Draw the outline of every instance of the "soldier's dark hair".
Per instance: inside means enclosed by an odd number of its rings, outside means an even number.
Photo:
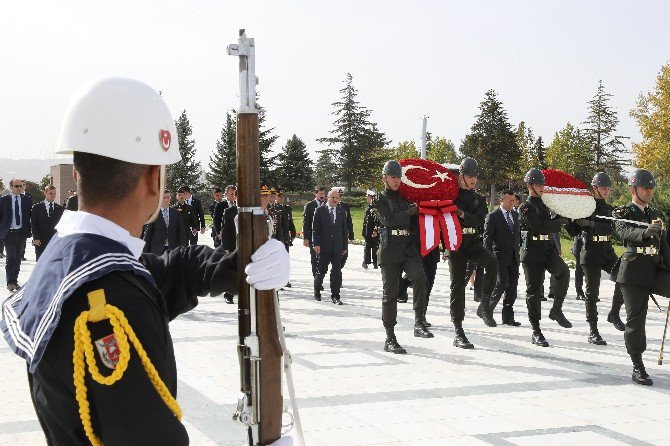
[[[215,193],[219,193],[223,192],[221,188],[219,187],[215,187],[217,188],[214,188],[213,192]]]
[[[502,197],[506,195],[516,195],[514,191],[510,189],[506,189],[508,190],[503,190],[500,194],[501,198]]]
[[[228,185],[229,186],[226,186],[225,190],[226,194],[229,190],[235,190],[236,192],[237,188],[235,185]]]
[[[190,193],[191,191],[190,187],[186,185],[182,185],[181,188],[180,187],[182,193],[186,192]]]
[[[150,166],[125,162],[104,156],[74,151],[73,160],[74,167],[78,174],[77,189],[87,205],[95,205],[105,202],[122,199],[127,196],[128,192],[135,188],[141,177]]]

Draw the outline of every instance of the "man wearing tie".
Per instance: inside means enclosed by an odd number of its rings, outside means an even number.
[[[161,212],[155,221],[147,225],[143,238],[146,243],[142,252],[150,252],[157,255],[162,255],[165,251],[172,250],[180,246],[185,246],[185,231],[183,227],[183,221],[178,210],[169,207],[171,199],[171,195],[168,190],[164,190],[163,198],[161,206]]]
[[[184,202],[188,205],[192,207],[197,222],[195,226],[196,231],[189,234],[189,245],[197,245],[198,241],[198,230],[202,234],[204,234],[206,227],[203,208],[201,200],[191,195],[191,190],[189,186],[184,185],[181,188],[184,194]]]
[[[27,238],[31,236],[31,224],[30,219],[32,203],[30,199],[20,193],[25,187],[25,183],[19,179],[12,179],[10,182],[10,194],[0,198],[0,239],[4,239],[6,252],[6,271],[7,287],[10,292],[12,292],[19,288],[18,281],[18,277],[20,270],[21,252]]]
[[[334,304],[341,305],[340,292],[342,277],[341,269],[342,256],[347,253],[348,243],[348,232],[345,211],[338,204],[340,200],[340,195],[337,190],[331,190],[328,194],[327,205],[318,207],[315,212],[312,227],[312,243],[317,256],[318,273],[314,282],[314,297],[317,301],[321,300],[320,292],[322,287],[324,277],[328,270],[328,266],[331,265],[330,283],[331,291],[331,299]]]
[[[491,319],[494,309],[504,293],[502,313],[502,324],[517,326],[521,324],[515,321],[513,308],[517,295],[517,287],[519,274],[521,237],[518,214],[514,209],[515,195],[513,191],[507,190],[501,193],[500,207],[487,215],[485,223],[484,236],[484,245],[496,257],[499,267],[496,285],[491,296],[488,313]]]
[[[33,244],[35,246],[36,260],[39,260],[42,253],[53,236],[56,232],[55,227],[63,214],[64,208],[55,202],[56,190],[55,186],[51,185],[45,187],[44,192],[45,201],[33,205],[31,213],[31,221]]]

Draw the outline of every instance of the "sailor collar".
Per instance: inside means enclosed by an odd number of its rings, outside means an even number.
[[[76,211],[76,212],[65,210],[56,228],[59,237],[85,233],[99,235],[110,239],[120,243],[130,250],[134,257],[138,260],[142,253],[145,243],[142,239],[134,237],[125,229],[113,222],[100,216],[90,213],[82,211]]]

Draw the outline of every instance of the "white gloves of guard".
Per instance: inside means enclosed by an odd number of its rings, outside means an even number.
[[[279,289],[283,287],[288,283],[290,274],[290,260],[289,255],[283,243],[275,239],[270,239],[257,249],[251,256],[251,261],[245,269],[247,276],[247,282],[257,290],[266,290]]]

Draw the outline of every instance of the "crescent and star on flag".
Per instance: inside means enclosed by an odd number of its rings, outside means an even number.
[[[407,177],[406,173],[413,169],[420,169],[426,171],[430,171],[426,167],[414,165],[407,165],[402,167],[403,176],[401,181],[414,188],[421,189],[428,189],[434,187],[438,182],[436,181],[430,184],[419,184],[414,182]],[[441,172],[435,169],[435,175],[432,175],[432,178],[437,178],[442,182],[446,181],[449,177],[449,172]]]

